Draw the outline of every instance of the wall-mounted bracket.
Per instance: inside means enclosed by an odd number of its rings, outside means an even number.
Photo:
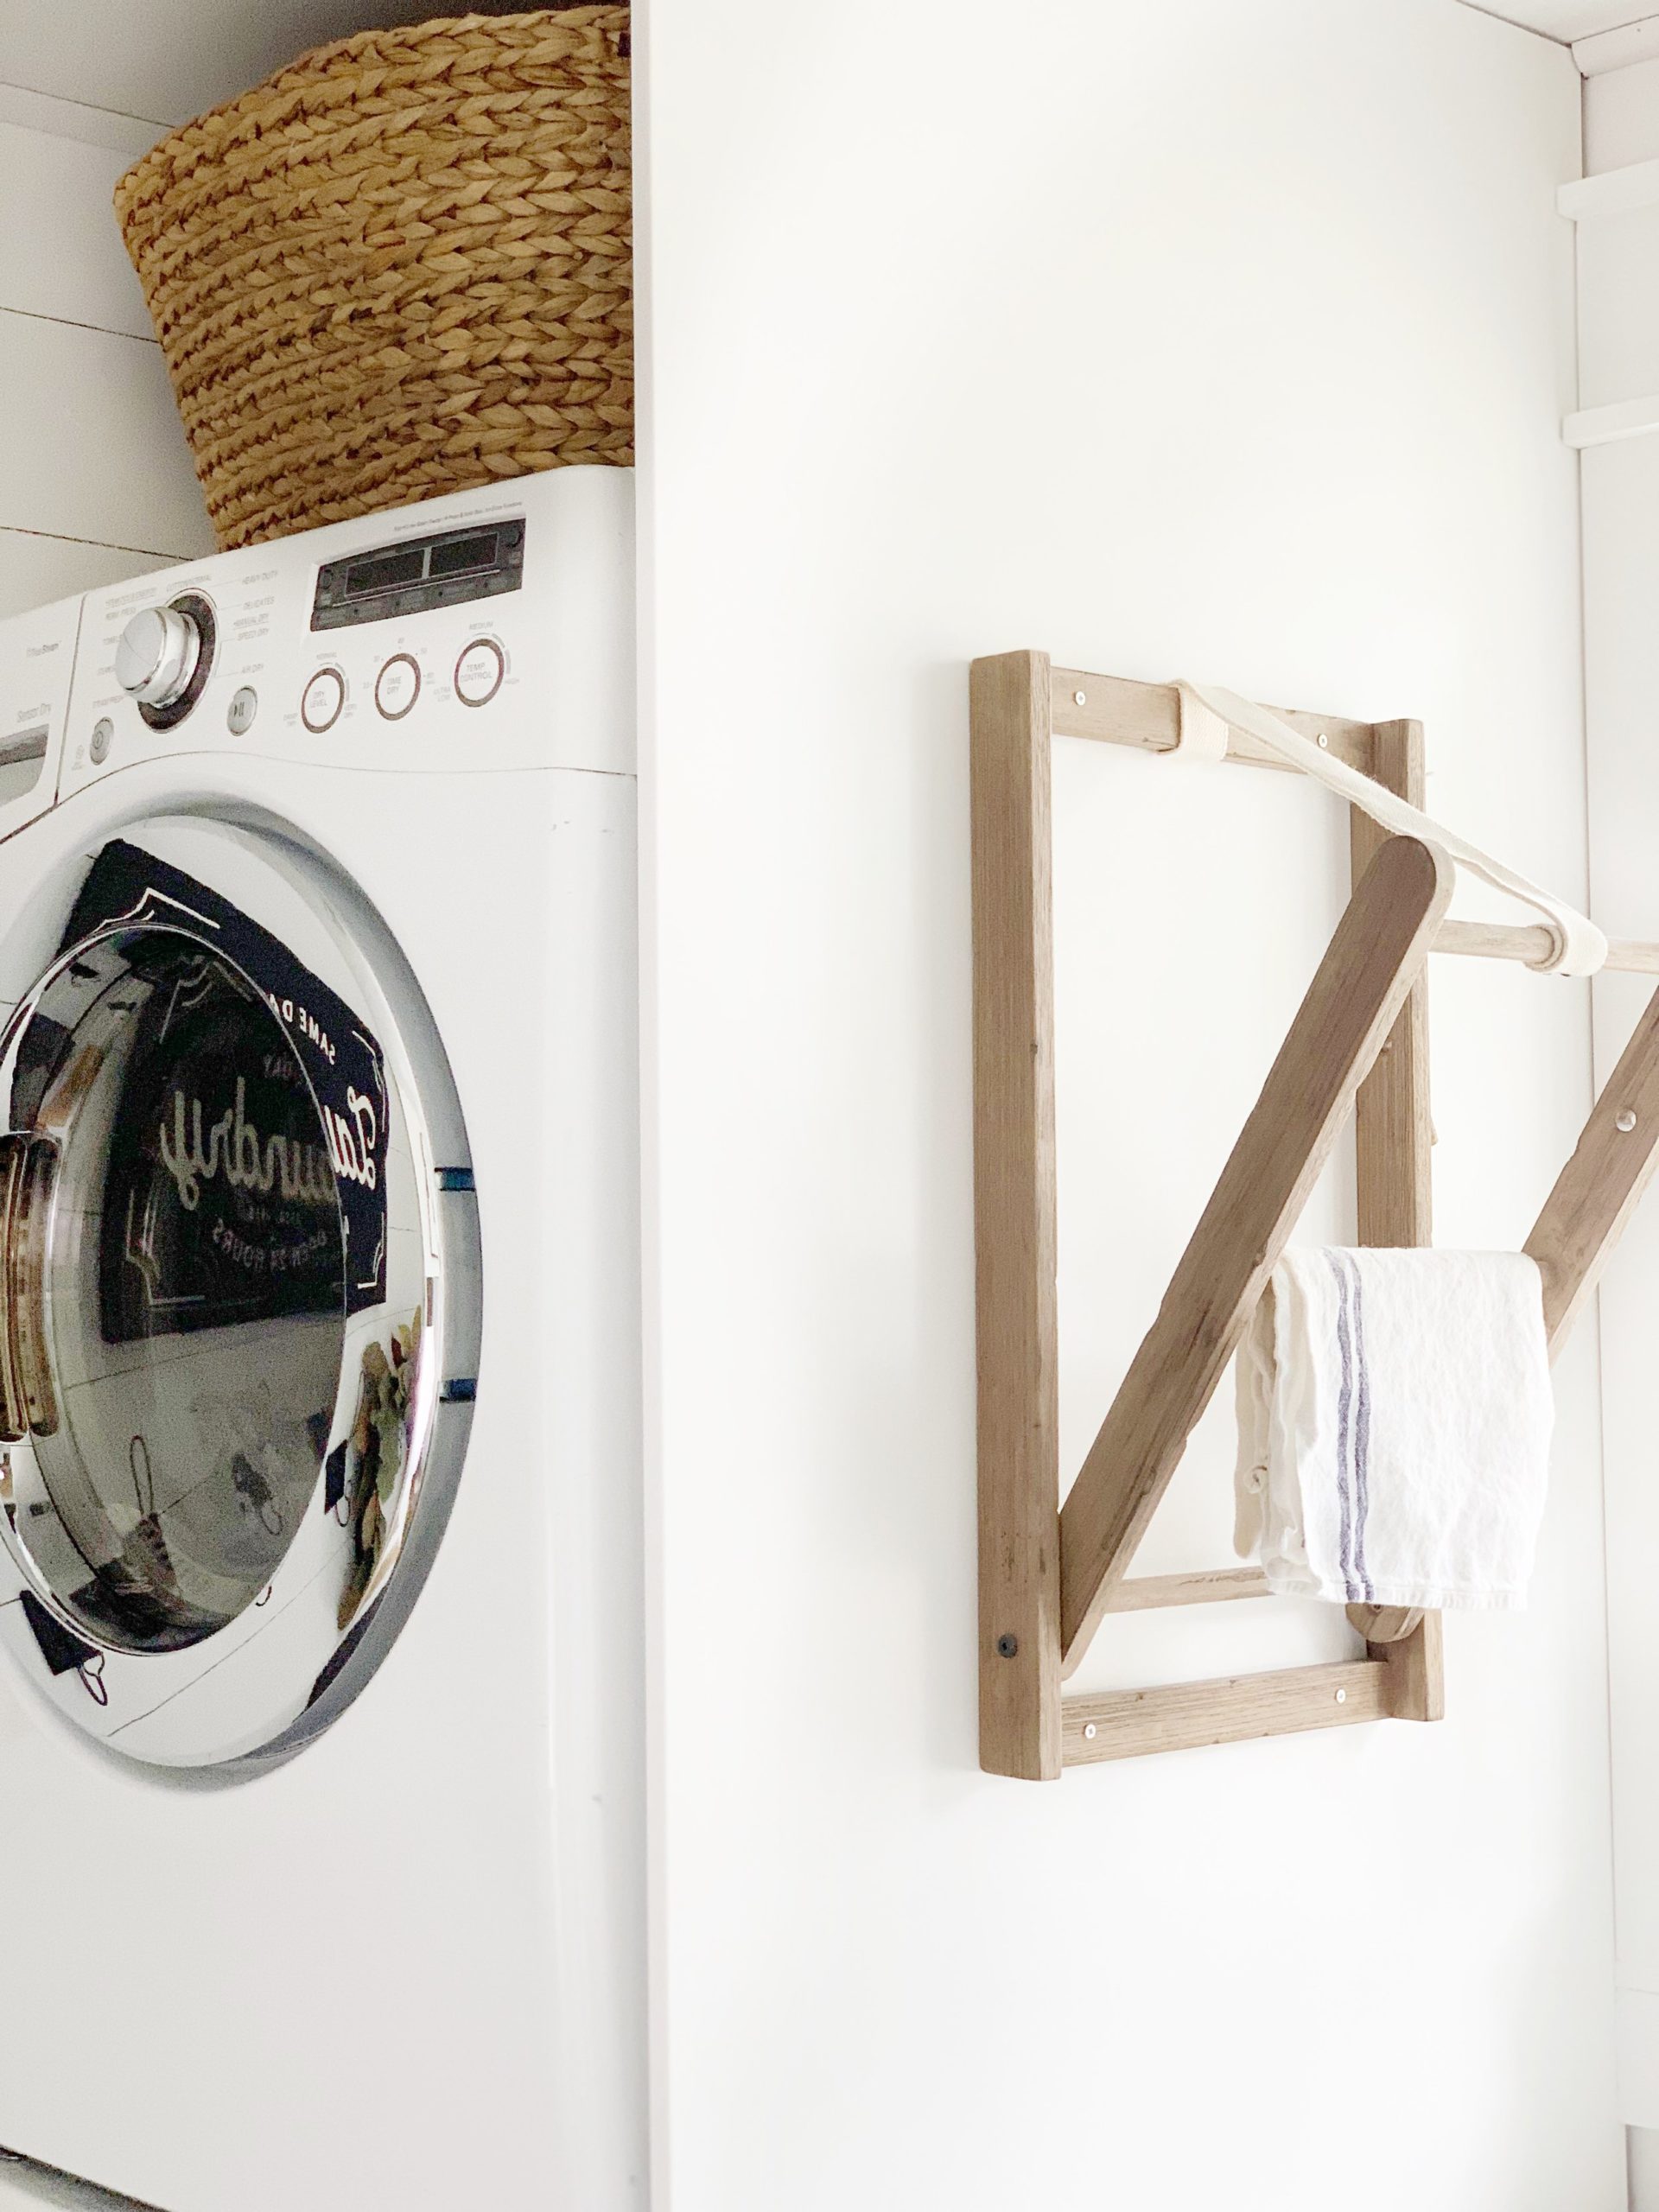
[[[1124,1573],[1349,1113],[1356,1122],[1359,1242],[1403,1246],[1431,1242],[1426,960],[1431,949],[1526,958],[1535,931],[1446,923],[1453,871],[1439,849],[1413,837],[1387,837],[1357,808],[1351,815],[1354,893],[1147,1336],[1063,1505],[1058,1468],[1050,741],[1056,733],[1173,752],[1180,732],[1177,689],[1061,670],[1031,651],[976,661],[971,674],[982,1765],[993,1773],[1048,1780],[1067,1765],[1383,1718],[1433,1720],[1443,1713],[1440,1619],[1350,1608],[1367,1649],[1353,1660],[1167,1688],[1065,1697],[1061,1685],[1107,1612],[1268,1595],[1266,1580],[1251,1568],[1127,1580]],[[1655,996],[1525,1247],[1541,1266],[1553,1355],[1659,1160],[1659,992]],[[1275,711],[1293,727],[1420,809],[1424,788],[1422,727]],[[1229,732],[1228,759],[1281,767],[1248,732]],[[1614,947],[1618,966],[1649,968],[1654,947]]]

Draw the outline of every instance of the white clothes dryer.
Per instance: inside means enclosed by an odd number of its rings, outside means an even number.
[[[172,2212],[448,2212],[473,2202],[615,2212],[645,2203],[644,1894],[632,474],[573,467],[201,562],[0,624],[0,1628],[11,2031],[0,2075],[0,2145]]]

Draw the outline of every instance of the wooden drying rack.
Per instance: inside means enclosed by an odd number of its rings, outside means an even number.
[[[1453,868],[1436,847],[1386,833],[1351,810],[1353,894],[1146,1337],[1061,1508],[1058,1460],[1050,738],[1057,734],[1164,752],[1179,741],[1177,689],[1052,667],[1046,654],[1019,651],[973,663],[971,702],[982,1766],[1007,1777],[1052,1780],[1067,1765],[1382,1719],[1436,1720],[1443,1713],[1440,1617],[1350,1606],[1366,1652],[1352,1660],[1145,1689],[1065,1696],[1062,1688],[1106,1613],[1266,1596],[1266,1580],[1254,1568],[1123,1580],[1127,1568],[1351,1110],[1356,1119],[1359,1243],[1403,1247],[1432,1241],[1426,965],[1430,950],[1535,962],[1549,942],[1546,930],[1448,922]],[[1659,991],[1654,995],[1525,1244],[1542,1273],[1546,1328],[1554,1357],[1659,1160]],[[1425,801],[1423,728],[1274,710],[1293,728],[1421,809]],[[1606,965],[1659,974],[1659,945],[1614,944]],[[1228,760],[1283,769],[1256,740],[1230,730]]]

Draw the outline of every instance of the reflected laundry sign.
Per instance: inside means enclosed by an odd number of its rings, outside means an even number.
[[[105,847],[88,875],[66,932],[66,945],[118,925],[117,946],[132,976],[134,1031],[108,1151],[100,1276],[103,1332],[106,1343],[291,1313],[340,1310],[342,1264],[348,1314],[385,1298],[386,1091],[380,1048],[349,1007],[276,938],[201,883],[118,841]]]

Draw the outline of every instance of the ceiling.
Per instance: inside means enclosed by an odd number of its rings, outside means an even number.
[[[110,110],[163,126],[185,121],[261,80],[307,48],[358,31],[447,12],[507,13],[526,0],[467,0],[451,10],[421,0],[79,0],[72,8],[57,0],[0,0],[0,83]]]
[[[1468,4],[1566,43],[1622,26],[1655,13],[1653,0],[1467,0]]]
[[[359,30],[429,16],[442,9],[442,0],[80,0],[71,8],[53,0],[0,0],[0,82],[165,125],[182,122],[257,82],[307,48]],[[1465,0],[1466,3],[1562,41],[1571,42],[1656,14],[1655,0]],[[525,0],[464,0],[477,13],[510,13]]]

